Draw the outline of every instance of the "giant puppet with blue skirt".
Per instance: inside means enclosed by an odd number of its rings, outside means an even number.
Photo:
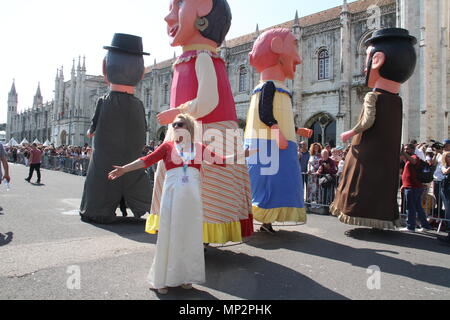
[[[144,74],[144,62],[143,55],[149,55],[143,51],[143,46],[141,37],[126,34],[116,33],[113,38],[111,46],[105,46],[108,52],[103,62],[103,71],[105,80],[109,85],[109,92],[98,100],[94,116],[87,135],[94,138],[93,145],[93,153],[91,157],[83,192],[80,210],[81,219],[86,222],[106,224],[116,222],[117,218],[115,212],[121,200],[125,202],[136,217],[141,217],[149,211],[151,203],[151,182],[143,170],[138,170],[114,183],[108,180],[107,176],[113,165],[124,165],[139,157],[146,142],[146,128],[145,111],[142,102],[134,96],[134,88],[140,81]]]
[[[245,131],[245,145],[251,149],[256,149],[260,151],[248,159],[248,166],[251,183],[252,195],[252,207],[254,219],[262,223],[261,231],[273,233],[272,222],[287,222],[302,223],[306,222],[306,211],[304,205],[303,186],[297,151],[297,134],[310,139],[313,130],[295,127],[292,105],[292,93],[285,84],[285,80],[294,78],[296,67],[301,61],[298,51],[297,40],[289,29],[272,29],[261,34],[255,42],[253,49],[250,55],[250,63],[261,75],[261,80],[259,84],[254,90],[251,100],[247,118],[247,125]]]

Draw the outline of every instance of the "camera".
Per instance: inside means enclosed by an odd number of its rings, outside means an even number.
[[[443,149],[444,147],[444,146],[442,143],[438,142],[434,142],[431,147],[434,149]]]

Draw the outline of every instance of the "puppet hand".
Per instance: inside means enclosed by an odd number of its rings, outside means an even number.
[[[114,180],[125,174],[125,169],[123,167],[119,166],[112,166],[116,169],[110,172],[109,171],[108,178],[110,180]]]
[[[313,134],[313,130],[305,128],[298,128],[296,134],[302,137],[304,137],[309,139],[311,138]]]
[[[278,125],[273,125],[271,128],[274,133],[275,133],[277,145],[278,145],[279,149],[284,150],[288,148],[288,142],[283,134],[279,129]]]
[[[95,135],[95,133],[91,133],[89,129],[87,132],[87,137],[90,139],[94,137]]]
[[[254,154],[258,152],[258,149],[253,149],[249,150],[248,147],[246,150],[245,148],[244,156],[247,158]]]
[[[345,143],[355,135],[355,132],[352,130],[345,132],[341,134],[341,138],[344,143]]]
[[[167,125],[171,123],[175,120],[176,116],[180,114],[180,110],[179,110],[176,108],[172,109],[170,109],[162,112],[157,115],[158,120],[161,125]]]

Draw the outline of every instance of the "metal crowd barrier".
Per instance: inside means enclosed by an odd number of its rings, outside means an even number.
[[[444,184],[443,182],[434,181],[433,183],[427,184],[427,188],[424,188],[422,196],[422,207],[426,215],[428,220],[432,227],[436,228],[439,233],[441,230],[445,231],[444,225],[449,232],[450,230],[450,199],[448,199],[449,208],[448,210],[448,214],[446,214],[445,206],[446,200],[445,196],[441,190],[443,190]],[[400,193],[400,211],[402,218],[407,219],[407,210],[406,201],[403,193]],[[419,223],[419,219],[416,219],[417,223]]]
[[[325,188],[320,186],[319,181],[325,175],[311,174],[304,173],[302,177],[304,185],[304,198],[305,206],[309,213],[324,214],[330,214],[329,209],[330,204],[333,202],[336,190],[339,184],[339,176],[335,174],[335,182]],[[423,194],[422,201],[422,206],[429,222],[438,232],[443,231],[444,224],[450,231],[450,199],[448,199],[449,212],[446,217],[445,210],[445,205],[446,201],[444,194],[439,190],[443,190],[443,182],[434,181],[434,182],[428,185]],[[405,199],[402,192],[399,189],[398,201],[401,218],[406,219],[407,217]]]
[[[304,189],[304,202],[308,212],[320,214],[329,214],[329,205],[333,202],[336,190],[339,184],[339,175],[333,175],[334,181],[324,187],[320,184],[320,180],[326,175],[311,174],[303,173],[302,177]],[[444,194],[439,190],[443,190],[443,182],[434,181],[424,191],[422,201],[422,206],[432,226],[436,228],[439,233],[444,225],[450,230],[450,199],[448,199],[449,209],[448,215],[445,214],[445,206],[446,200]],[[61,171],[72,174],[86,176],[89,163],[89,159],[74,158],[70,157],[43,155],[41,168],[52,170]],[[406,219],[407,215],[405,201],[403,193],[399,190],[399,205],[401,217]],[[16,163],[27,165],[24,155],[21,152],[17,157]],[[151,180],[153,180],[154,168],[148,168],[146,172]],[[14,162],[12,154],[8,152],[8,162]],[[430,192],[432,185],[434,192]]]
[[[89,158],[80,158],[59,156],[52,156],[44,154],[42,160],[41,164],[41,168],[50,170],[59,171],[75,175],[86,176],[89,165]],[[8,162],[22,164],[26,166],[28,165],[27,160],[22,153],[17,154],[17,158],[15,162],[12,153],[8,153]],[[149,168],[145,171],[151,180],[153,180],[154,172],[156,170],[156,166]]]
[[[50,170],[61,171],[75,175],[86,176],[89,163],[89,159],[85,158],[81,158],[58,156],[44,155],[42,156],[41,168]],[[22,153],[17,154],[17,159],[15,162],[12,154],[8,154],[8,161],[14,163],[28,165],[27,160]]]
[[[312,213],[323,214],[329,214],[329,205],[333,202],[335,194],[336,189],[339,184],[339,175],[331,175],[334,180],[326,186],[321,185],[320,181],[328,175],[311,174],[303,173],[302,175],[304,190],[304,200],[305,206],[308,212]]]

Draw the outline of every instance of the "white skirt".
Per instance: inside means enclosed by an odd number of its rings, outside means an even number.
[[[203,226],[202,205],[200,193],[200,174],[197,169],[188,167],[186,173],[189,183],[183,183],[182,179],[184,175],[183,168],[177,168],[167,171],[161,199],[159,228],[155,256],[149,273],[148,280],[152,287],[156,289],[167,287],[174,287],[190,283],[205,283],[205,267],[203,243]]]

